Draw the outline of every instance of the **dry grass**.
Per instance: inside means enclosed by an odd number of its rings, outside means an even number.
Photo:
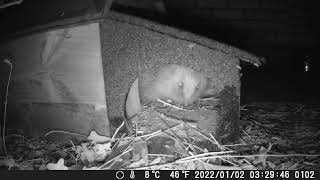
[[[238,142],[231,144],[219,144],[215,137],[202,132],[195,127],[192,127],[186,123],[179,123],[180,129],[192,129],[199,134],[196,138],[188,133],[183,136],[173,127],[137,137],[138,133],[133,136],[119,135],[115,138],[116,133],[111,141],[106,143],[110,143],[111,148],[103,160],[97,161],[94,160],[89,162],[80,157],[79,150],[80,147],[85,147],[89,150],[97,144],[90,143],[79,145],[75,142],[70,146],[57,143],[48,142],[40,139],[30,139],[21,135],[13,134],[6,137],[8,150],[11,154],[8,158],[4,158],[0,161],[0,165],[13,169],[45,169],[50,162],[57,162],[59,158],[64,158],[64,166],[70,169],[147,169],[151,170],[155,169],[162,170],[168,169],[191,170],[195,169],[208,170],[245,170],[249,169],[266,170],[316,170],[320,169],[320,128],[319,120],[320,114],[320,106],[301,104],[273,103],[253,103],[241,107],[241,126],[242,132]],[[150,147],[154,138],[164,139],[164,146],[166,150],[160,152],[150,151]],[[205,145],[198,142],[201,140],[206,141]]]

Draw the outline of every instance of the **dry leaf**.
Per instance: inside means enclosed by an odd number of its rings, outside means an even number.
[[[68,170],[68,166],[67,168],[64,164],[64,159],[62,158],[60,158],[56,164],[52,163],[48,163],[47,165],[47,169],[50,170]]]
[[[159,164],[161,162],[162,158],[163,157],[158,157],[154,159],[150,164],[151,165]]]
[[[148,161],[144,159],[140,159],[140,160],[133,163],[128,166],[128,167],[132,168],[136,167],[140,167],[147,166],[148,165]]]
[[[90,134],[87,139],[93,143],[94,143],[110,142],[111,140],[111,138],[110,137],[102,136],[98,135],[95,131],[91,131]]]
[[[93,161],[101,161],[105,159],[107,155],[109,155],[111,151],[111,143],[107,143],[105,144],[96,144],[93,148],[94,153],[95,151],[95,160]]]
[[[86,163],[84,162],[93,163],[95,160],[95,152],[92,150],[84,149],[80,154],[80,158],[82,161],[82,162]]]

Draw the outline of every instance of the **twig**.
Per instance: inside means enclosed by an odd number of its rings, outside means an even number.
[[[198,159],[199,158],[206,157],[208,156],[217,158],[221,157],[218,155],[231,153],[234,151],[223,151],[221,152],[210,152],[196,155]],[[175,162],[179,161],[183,161],[188,160],[194,158],[192,157],[188,156],[190,157],[186,157],[178,160]]]
[[[76,135],[84,137],[88,137],[87,136],[82,134],[76,133],[66,131],[58,130],[54,130],[56,131],[51,131],[45,134],[44,136],[47,136],[53,133],[63,133],[67,134]]]
[[[165,115],[163,114],[158,113],[155,109],[154,111],[158,116],[163,123],[165,124],[168,129],[180,144],[180,145],[186,149],[187,149],[184,145],[180,139],[176,134],[167,123],[166,121],[167,119]]]
[[[242,129],[242,132],[247,136],[250,138],[252,138],[246,131]]]
[[[111,139],[111,141],[112,143],[115,139],[115,137],[119,131],[124,125],[124,120],[121,125],[117,128],[114,134]]]
[[[145,141],[146,141],[152,138],[153,137],[157,136],[157,135],[162,133],[163,131],[162,130],[158,130],[158,131],[148,134],[140,136],[138,137],[143,138],[147,137],[146,138]]]
[[[219,144],[215,137],[210,133],[209,132],[210,137],[214,140],[215,144],[217,145],[220,150],[225,150],[225,148]]]
[[[160,99],[157,99],[157,101],[163,103],[163,104],[174,108],[179,110],[188,111],[193,111],[195,110],[190,110],[182,108],[179,107],[166,102]]]
[[[119,139],[113,146],[111,150],[111,152],[119,145],[125,135],[124,133]],[[111,140],[111,142],[112,142],[112,141]]]
[[[22,3],[24,1],[22,0],[17,0],[7,3],[5,3],[1,5],[0,4],[0,9],[1,9],[4,8],[2,9],[9,7],[9,6],[18,5]]]
[[[175,156],[174,155],[160,154],[148,154],[148,156],[152,156],[161,157],[170,157],[174,158]]]
[[[5,59],[3,62],[7,63],[10,67],[10,69],[8,79],[6,90],[5,100],[4,105],[4,112],[3,127],[2,131],[3,131],[2,137],[3,139],[4,149],[6,156],[8,156],[6,148],[5,135],[6,128],[5,130],[6,125],[6,121],[7,105],[8,98],[9,86],[11,78],[12,71],[13,67],[12,68],[12,63],[9,59]]]
[[[229,147],[242,146],[246,146],[246,144],[230,144],[228,145],[222,145],[225,147]]]
[[[306,105],[302,105],[293,113],[295,114],[302,110],[305,106]]]

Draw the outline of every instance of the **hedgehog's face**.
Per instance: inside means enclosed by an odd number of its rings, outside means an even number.
[[[187,106],[194,103],[200,96],[204,88],[204,84],[206,84],[206,80],[205,79],[200,73],[194,71],[194,70],[184,67],[186,68],[175,68],[172,73],[173,75],[168,77],[167,81],[164,81],[169,83],[165,90],[164,89],[161,91],[163,95],[166,95],[166,99],[169,99],[181,105]],[[172,83],[173,81],[175,84],[174,86]],[[161,83],[162,86],[165,83]]]
[[[186,76],[182,79],[184,79],[184,81],[181,81],[180,85],[178,86],[183,89],[182,90],[184,102],[183,102],[185,106],[189,105],[193,103],[197,97],[201,83],[197,77],[195,76]]]

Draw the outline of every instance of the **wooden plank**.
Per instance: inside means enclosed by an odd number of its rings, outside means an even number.
[[[45,33],[36,34],[18,39],[14,41],[10,41],[3,49],[7,49],[15,56],[14,70],[12,86],[10,93],[11,99],[18,101],[29,102],[52,103],[77,103],[105,105],[104,84],[102,67],[99,26],[98,22],[93,24],[56,30]]]

